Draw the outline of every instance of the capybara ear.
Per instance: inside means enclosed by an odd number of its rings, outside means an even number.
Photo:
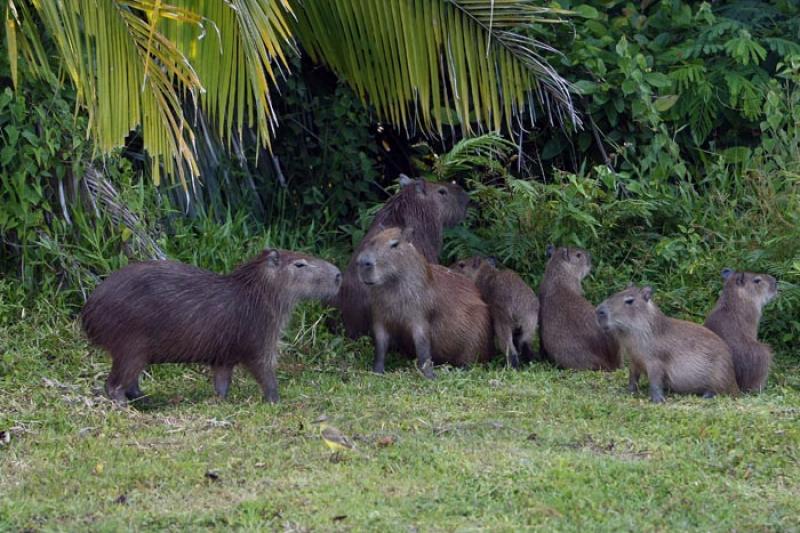
[[[737,285],[743,286],[745,283],[745,275],[743,272],[738,274],[736,281]]]
[[[401,173],[398,178],[398,181],[401,188],[405,188],[405,187],[414,183],[414,180],[403,173]]]
[[[734,272],[734,270],[726,267],[721,271],[721,275],[724,280],[727,280]]]
[[[487,259],[488,264],[494,268],[497,268],[497,258],[494,256],[489,256]]]
[[[480,256],[476,256],[472,258],[472,268],[476,269],[480,268],[481,260]]]
[[[279,251],[275,249],[267,250],[266,257],[266,261],[267,265],[274,267],[278,266],[280,262],[280,255]]]
[[[410,226],[407,226],[402,229],[401,234],[401,240],[403,240],[410,243],[414,235],[415,231],[414,227]]]
[[[568,261],[570,259],[569,254],[569,248],[565,247],[563,249],[562,247],[561,254],[563,259]]]
[[[415,180],[415,188],[417,193],[422,195],[426,195],[427,193],[425,186],[425,184],[426,184],[424,179],[420,178],[420,179]]]
[[[645,286],[641,291],[642,297],[643,297],[645,301],[650,301],[652,297],[653,291],[652,287],[648,286]]]
[[[552,256],[555,250],[555,246],[552,244],[548,244],[546,247],[546,257],[549,258]]]

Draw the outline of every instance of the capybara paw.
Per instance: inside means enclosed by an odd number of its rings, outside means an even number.
[[[264,394],[264,401],[265,401],[269,403],[275,404],[279,402],[279,395],[277,391],[269,391]]]
[[[636,394],[639,392],[639,388],[637,384],[629,384],[627,388],[627,391],[631,394]]]
[[[384,374],[385,372],[384,365],[382,364],[374,364],[373,367],[373,372],[377,374]]]
[[[652,403],[660,404],[665,402],[665,398],[663,394],[661,393],[653,393],[655,394],[651,394],[651,399]]]
[[[713,391],[707,391],[701,396],[705,399],[711,399],[715,397],[716,395],[717,394]]]

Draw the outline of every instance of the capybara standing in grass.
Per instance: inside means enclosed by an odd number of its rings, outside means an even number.
[[[698,324],[665,316],[652,300],[652,291],[650,287],[639,288],[632,286],[607,299],[596,308],[597,323],[616,338],[620,346],[630,357],[629,391],[637,392],[640,374],[644,372],[649,379],[651,400],[656,403],[663,402],[665,388],[676,393],[701,394],[708,398],[718,394],[734,394],[738,392],[731,353],[723,340],[710,330]]]
[[[474,281],[483,299],[489,306],[496,341],[501,352],[505,355],[507,364],[514,368],[519,368],[520,360],[528,364],[533,358],[532,342],[538,325],[539,303],[534,291],[528,286],[516,272],[508,269],[498,269],[495,258],[474,257],[455,262],[450,268]]]
[[[438,183],[428,182],[422,179],[412,180],[402,175],[400,182],[401,190],[389,200],[377,213],[366,235],[352,256],[343,276],[343,282],[335,304],[340,310],[348,337],[355,338],[369,334],[371,325],[370,310],[367,293],[363,285],[358,279],[357,258],[366,243],[375,235],[388,227],[410,228],[414,230],[410,237],[411,241],[422,256],[430,263],[438,264],[438,256],[442,246],[443,228],[452,227],[462,222],[466,215],[469,198],[466,192],[457,184],[442,182]]]
[[[416,353],[418,369],[428,378],[433,378],[433,363],[447,363],[460,366],[488,360],[492,354],[492,330],[488,308],[471,280],[442,266],[430,264],[410,240],[411,229],[389,228],[370,238],[363,247],[357,258],[359,278],[368,290],[372,312],[372,326],[375,349],[374,372],[383,373],[386,352],[392,345],[407,353]]]
[[[614,370],[621,366],[621,357],[615,341],[598,326],[593,305],[584,297],[581,283],[591,270],[591,257],[587,251],[579,248],[555,247],[548,245],[547,250],[548,261],[540,287],[539,295],[540,309],[540,345],[542,354],[560,367],[589,370]]]
[[[260,385],[266,400],[274,403],[279,399],[275,372],[278,354],[277,343],[295,305],[301,300],[329,297],[335,294],[341,282],[341,273],[332,264],[304,254],[273,249],[267,250],[227,275],[220,275],[189,265],[172,261],[150,261],[132,264],[115,272],[99,285],[89,298],[82,312],[83,327],[91,343],[107,350],[112,358],[112,367],[106,383],[106,391],[112,399],[121,403],[142,396],[137,379],[147,365],[161,363],[200,363],[212,366],[215,390],[222,397],[226,396],[235,364],[243,364]]]
[[[737,383],[741,390],[747,392],[761,391],[765,386],[772,358],[772,352],[769,346],[756,340],[763,307],[777,295],[777,282],[775,278],[766,274],[733,271],[727,268],[722,271],[724,282],[722,294],[705,322],[705,326],[716,333],[725,341],[732,353]]]

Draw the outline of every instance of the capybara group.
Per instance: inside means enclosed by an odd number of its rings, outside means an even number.
[[[404,352],[416,354],[418,368],[427,378],[434,378],[433,363],[447,363],[460,366],[488,360],[492,353],[492,327],[488,308],[471,280],[442,266],[429,263],[413,242],[413,228],[400,229],[395,227],[384,230],[368,239],[357,256],[359,278],[368,291],[375,348],[374,372],[383,373],[386,354],[391,345]]]
[[[621,349],[630,356],[629,390],[637,392],[640,375],[643,371],[649,379],[651,400],[656,403],[664,402],[664,389],[677,393],[700,394],[708,398],[718,394],[734,394],[738,392],[731,353],[723,340],[710,330],[698,324],[669,317],[663,314],[653,300],[651,287],[638,288],[631,286],[607,299],[596,308],[597,322],[617,340]]]
[[[389,227],[410,228],[414,230],[409,238],[419,253],[430,263],[438,263],[438,256],[442,246],[444,228],[452,227],[462,222],[466,215],[469,198],[466,192],[457,184],[445,182],[429,182],[422,179],[412,180],[404,176],[400,180],[401,190],[388,200],[375,216],[366,235],[353,254],[344,272],[342,286],[336,299],[336,306],[340,310],[346,333],[350,338],[357,338],[370,333],[371,321],[367,292],[358,277],[357,266],[357,258],[365,245],[371,238],[384,229]]]
[[[331,263],[300,253],[273,249],[265,251],[225,276],[179,262],[169,261],[150,261],[131,264],[112,274],[92,293],[82,312],[82,322],[89,341],[110,353],[112,367],[106,383],[106,391],[111,398],[120,403],[142,396],[138,381],[140,373],[151,363],[200,363],[212,366],[215,391],[222,397],[226,397],[234,367],[240,363],[251,373],[261,387],[265,399],[273,403],[279,399],[276,376],[277,343],[295,305],[301,300],[327,298],[336,294],[341,282],[341,272]]]
[[[587,251],[579,248],[559,247],[548,245],[547,250],[548,260],[539,292],[540,312],[540,344],[543,355],[560,367],[587,370],[614,370],[621,366],[621,357],[615,341],[598,326],[593,305],[583,296],[582,281],[591,271],[591,257]]]
[[[724,283],[721,295],[705,323],[706,327],[713,331],[725,341],[732,353],[736,378],[739,388],[745,392],[758,392],[764,388],[772,359],[772,352],[769,346],[758,341],[757,335],[763,307],[777,295],[777,282],[775,278],[766,274],[746,272],[736,272],[726,267],[722,272]]]
[[[518,369],[521,361],[529,364],[533,357],[532,343],[538,326],[539,302],[534,292],[515,271],[507,269],[498,269],[495,258],[473,257],[455,262],[450,268],[474,280],[483,300],[489,305],[495,337],[500,351],[505,355],[507,364]]]

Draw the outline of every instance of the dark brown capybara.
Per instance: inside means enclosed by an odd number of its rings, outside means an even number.
[[[598,324],[616,338],[621,349],[630,356],[629,391],[637,392],[640,374],[644,372],[649,379],[651,400],[656,403],[663,402],[665,388],[675,393],[701,394],[705,397],[712,397],[717,394],[738,394],[731,352],[723,340],[710,330],[698,324],[668,317],[662,313],[652,299],[652,288],[631,286],[607,299],[597,307],[596,313]]]
[[[374,235],[389,227],[410,228],[414,230],[410,238],[416,248],[429,263],[438,263],[438,256],[442,246],[444,228],[452,227],[462,222],[466,215],[469,198],[466,192],[457,184],[444,182],[428,182],[422,179],[413,180],[401,175],[401,190],[391,198],[386,203],[377,213],[366,235],[352,256],[343,276],[343,282],[336,301],[336,306],[340,310],[346,333],[351,339],[369,334],[371,325],[370,311],[367,293],[364,286],[358,279],[357,258],[365,245]]]
[[[498,269],[496,259],[492,257],[487,258],[475,256],[454,263],[450,268],[473,280],[478,288],[482,298],[489,306],[496,342],[501,352],[505,355],[507,364],[514,368],[519,368],[520,362],[529,363],[533,357],[532,343],[538,326],[539,302],[534,292],[515,271],[507,269]]]
[[[621,356],[616,341],[598,326],[593,305],[584,297],[581,283],[591,270],[591,256],[585,249],[547,246],[548,260],[539,292],[540,314],[540,347],[543,355],[560,367],[585,370],[613,370],[621,367]]]
[[[705,322],[705,326],[717,334],[725,341],[732,353],[737,383],[740,389],[745,392],[761,392],[766,383],[772,359],[772,349],[757,339],[758,328],[764,306],[777,295],[777,280],[768,274],[740,272],[727,268],[722,271],[724,282],[722,294]]]
[[[357,258],[359,278],[368,290],[372,312],[372,326],[375,349],[374,372],[383,373],[386,353],[391,345],[410,355],[416,354],[418,368],[426,378],[434,378],[433,363],[447,363],[460,366],[487,361],[492,356],[492,332],[489,311],[473,282],[467,278],[444,267],[428,263],[412,242],[410,234],[414,229],[389,228],[370,238],[363,247]]]
[[[200,363],[212,366],[215,390],[221,397],[226,397],[235,364],[242,364],[254,377],[261,387],[266,401],[275,402],[279,399],[275,372],[278,355],[277,343],[295,305],[302,300],[329,297],[337,292],[341,282],[341,272],[331,263],[300,253],[271,249],[263,252],[225,276],[179,262],[162,260],[134,263],[115,272],[99,285],[89,298],[82,312],[83,327],[91,343],[105,349],[111,356],[112,366],[106,385],[107,394],[115,401],[122,403],[142,396],[138,382],[139,375],[148,364],[169,363]]]

